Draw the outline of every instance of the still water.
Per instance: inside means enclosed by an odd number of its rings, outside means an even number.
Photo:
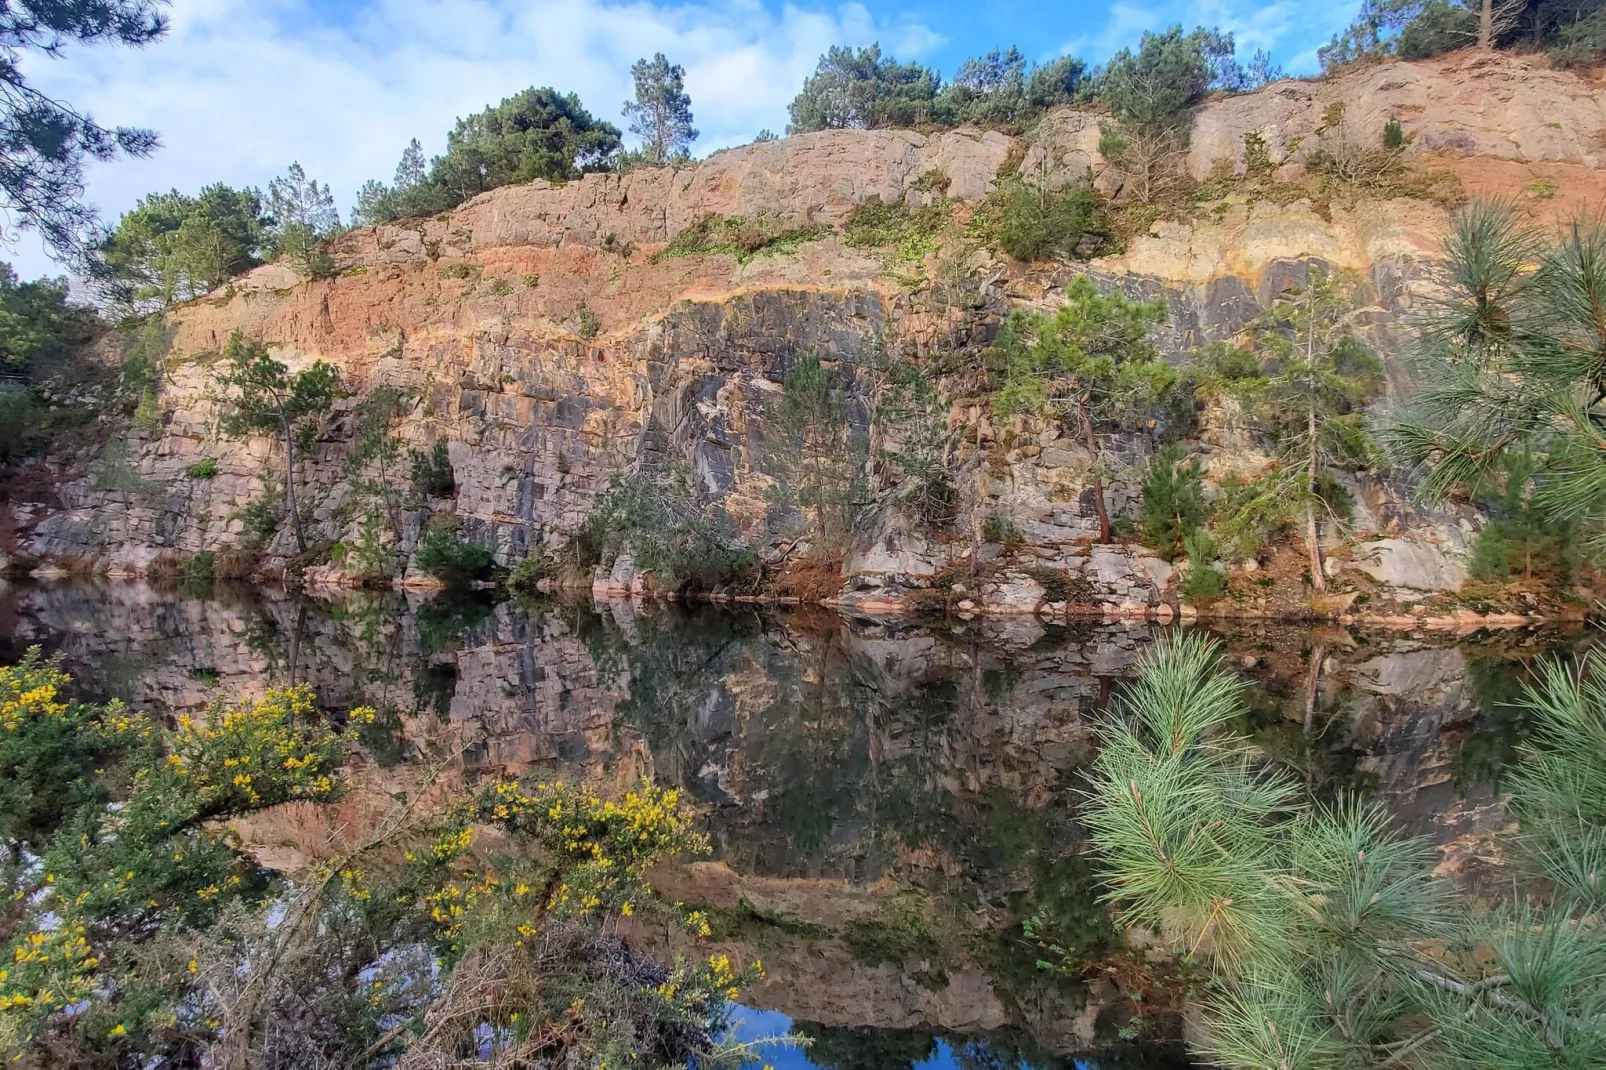
[[[767,1054],[776,1070],[1182,1067],[1176,1003],[1122,943],[1100,906],[1076,818],[1080,773],[1092,753],[1091,722],[1119,692],[1162,629],[1146,625],[1041,626],[1029,621],[925,625],[725,611],[355,594],[332,602],[255,592],[173,591],[121,585],[0,587],[0,657],[10,660],[35,643],[61,655],[87,698],[117,698],[174,716],[290,681],[310,683],[332,719],[359,703],[379,709],[356,780],[378,794],[419,785],[427,766],[451,789],[497,774],[585,777],[624,787],[646,776],[687,789],[713,845],[712,858],[663,877],[664,894],[709,908],[717,942],[735,958],[764,960],[769,977],[749,992],[732,1028],[753,1038],[791,1030],[810,1044]],[[1537,659],[1576,648],[1583,635],[1527,632],[1457,638],[1265,626],[1222,632],[1228,660],[1249,683],[1243,731],[1322,795],[1355,791],[1383,800],[1406,827],[1441,844],[1445,872],[1472,885],[1499,879],[1487,867],[1489,837],[1504,825],[1499,778],[1525,735],[1524,715],[1510,703]],[[328,850],[327,831],[264,815],[244,823],[243,834],[264,863],[292,871]],[[671,955],[675,937],[644,931],[633,938]],[[1043,970],[1044,945],[1055,944],[1066,970]]]

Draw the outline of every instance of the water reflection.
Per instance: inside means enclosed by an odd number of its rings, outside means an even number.
[[[666,894],[706,906],[731,953],[768,962],[770,978],[750,995],[757,1009],[790,1017],[814,1043],[807,1053],[776,1052],[773,1066],[865,1067],[1165,1066],[1169,1049],[1109,1048],[1140,1008],[1150,1037],[1176,1036],[1179,1007],[1168,1003],[1099,907],[1075,812],[1080,773],[1090,755],[1090,727],[1160,632],[1146,624],[1047,628],[1026,620],[928,628],[817,615],[555,604],[524,605],[482,597],[431,600],[386,591],[324,601],[215,589],[204,596],[123,585],[6,588],[0,595],[0,653],[11,658],[32,642],[60,652],[90,697],[117,697],[174,714],[202,709],[219,694],[253,695],[291,678],[311,683],[331,718],[360,703],[377,708],[359,781],[377,791],[409,790],[426,767],[445,766],[448,789],[487,774],[543,771],[628,785],[644,775],[684,786],[700,804],[714,858],[661,877]],[[1445,845],[1446,865],[1477,881],[1481,840],[1503,824],[1498,783],[1526,728],[1511,700],[1536,659],[1577,639],[1525,633],[1466,641],[1263,626],[1226,633],[1229,655],[1253,683],[1244,729],[1269,756],[1301,772],[1315,793],[1360,792],[1382,797],[1407,825]],[[248,828],[268,860],[306,860],[328,849],[326,832],[266,816]],[[1038,967],[1046,943],[1088,968],[1065,976]],[[669,954],[679,949],[666,934],[642,931],[631,938]],[[1091,1065],[1074,1054],[1104,1047]]]

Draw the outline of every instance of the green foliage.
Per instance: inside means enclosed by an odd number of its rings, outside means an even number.
[[[27,453],[38,446],[38,432],[44,416],[31,390],[20,384],[0,381],[0,461],[10,461]]]
[[[430,182],[443,190],[452,206],[489,189],[540,179],[556,182],[577,178],[582,173],[609,168],[620,144],[620,132],[611,124],[594,118],[582,105],[575,93],[562,94],[550,88],[529,88],[475,115],[460,119],[448,137],[447,153],[432,162]]]
[[[215,378],[220,406],[219,430],[230,436],[276,435],[285,450],[285,512],[291,517],[299,552],[306,553],[307,546],[304,529],[296,502],[297,473],[295,459],[297,442],[315,435],[340,393],[338,370],[322,360],[292,375],[286,365],[272,357],[263,342],[249,340],[239,331],[232,332],[224,352],[225,363]]]
[[[654,263],[679,256],[724,254],[733,256],[743,264],[761,252],[790,250],[805,242],[818,239],[827,233],[827,228],[817,225],[787,226],[779,217],[761,211],[751,219],[739,216],[722,218],[712,215],[700,217],[682,230],[660,251],[652,257]]]
[[[1539,466],[1519,454],[1508,451],[1499,473],[1491,473],[1503,477],[1503,484],[1481,488],[1477,500],[1495,514],[1475,539],[1468,572],[1473,579],[1500,582],[1519,577],[1526,583],[1564,589],[1571,579],[1577,558],[1570,547],[1575,534],[1569,522],[1552,522],[1533,499],[1533,481]]]
[[[1011,47],[1006,50],[994,49],[981,56],[966,58],[950,83],[942,87],[934,99],[933,112],[935,120],[942,125],[1018,126],[1032,121],[1051,107],[1075,100],[1087,67],[1081,59],[1066,55],[1041,66],[1027,63],[1019,48]]]
[[[1115,53],[1092,81],[1089,89],[1094,99],[1104,102],[1119,121],[1142,131],[1183,128],[1190,123],[1190,111],[1214,88],[1238,89],[1244,75],[1234,60],[1235,50],[1232,35],[1200,28],[1185,34],[1179,25],[1162,32],[1145,32],[1136,51],[1124,48]]]
[[[951,523],[958,512],[957,489],[948,465],[952,438],[948,425],[949,405],[931,376],[915,364],[902,360],[894,362],[887,373],[875,410],[875,423],[881,434],[877,455],[884,464],[886,484],[897,488],[898,499],[923,524],[940,528]]]
[[[1238,89],[1245,85],[1246,74],[1236,61],[1232,35],[1199,28],[1185,35],[1179,25],[1160,33],[1145,32],[1136,53],[1126,48],[1115,53],[1088,86],[1092,96],[1108,106],[1111,119],[1101,125],[1100,152],[1124,175],[1124,192],[1141,204],[1151,204],[1179,186],[1183,181],[1182,163],[1192,126],[1192,110],[1213,88]]]
[[[24,72],[37,70],[40,61],[59,59],[72,45],[108,43],[138,47],[155,42],[166,32],[167,22],[158,0],[39,0],[25,4],[8,4],[0,9],[0,127],[0,196],[18,228],[36,231],[51,251],[82,264],[90,260],[86,243],[93,238],[94,209],[83,202],[85,160],[104,162],[123,156],[144,157],[159,143],[154,131],[126,127],[106,128],[62,101],[33,87]]]
[[[1475,9],[1449,0],[1364,0],[1355,20],[1317,52],[1324,69],[1397,55],[1410,59],[1422,59],[1471,45],[1478,40],[1479,17]]]
[[[1207,520],[1209,511],[1203,497],[1202,470],[1196,458],[1185,458],[1181,443],[1173,443],[1159,450],[1151,460],[1141,491],[1140,524],[1144,544],[1159,551],[1170,562],[1185,552],[1184,543],[1188,537],[1201,529]]]
[[[428,451],[413,449],[409,451],[411,470],[411,484],[414,491],[421,498],[443,498],[452,496],[457,488],[446,439],[440,438]]]
[[[903,200],[884,204],[877,195],[853,208],[843,226],[844,244],[857,248],[894,249],[900,259],[911,261],[921,259],[935,248],[935,237],[951,222],[952,206],[948,201],[936,201],[911,211]]]
[[[1223,597],[1227,592],[1226,577],[1214,564],[1217,554],[1217,547],[1209,532],[1201,528],[1190,533],[1182,540],[1188,566],[1180,587],[1181,595],[1190,602],[1197,603],[1211,601]]]
[[[378,506],[383,512],[393,544],[402,538],[402,444],[392,429],[395,422],[411,411],[413,399],[411,393],[383,384],[374,388],[355,408],[356,426],[353,437],[355,447],[346,459],[345,470],[354,504]],[[382,562],[376,556],[363,570],[378,576]],[[425,469],[433,469],[440,459],[431,455]],[[371,536],[378,539],[378,530],[374,528]],[[365,539],[371,530],[365,523]],[[433,471],[425,471],[426,478],[434,475]]]
[[[7,377],[36,376],[58,371],[70,359],[75,349],[93,338],[98,322],[94,311],[68,304],[69,287],[66,279],[49,279],[20,283],[9,264],[0,263],[0,374]]]
[[[261,496],[252,499],[240,510],[238,517],[242,522],[246,533],[262,543],[268,541],[276,534],[282,524],[284,515],[282,499],[271,493],[266,493]]]
[[[1018,549],[1025,544],[1025,536],[1013,519],[999,514],[990,514],[983,520],[982,535],[985,542],[1001,545],[1005,550],[1011,552]]]
[[[59,660],[45,661],[34,647],[14,666],[0,667],[0,841],[13,853],[19,844],[36,853],[43,849],[52,831],[78,809],[102,804],[110,798],[103,784],[88,779],[91,770],[138,746],[139,739],[121,706],[102,708],[66,700],[68,677],[61,671]]]
[[[971,229],[978,238],[999,248],[1017,260],[1032,261],[1073,255],[1086,234],[1099,240],[1100,247],[1109,230],[1101,200],[1086,176],[1055,189],[1018,173],[999,180],[985,202],[976,211]]]
[[[1585,220],[1563,229],[1555,242],[1545,239],[1507,204],[1480,201],[1457,214],[1445,244],[1447,292],[1420,333],[1419,388],[1411,408],[1388,429],[1392,448],[1424,474],[1423,493],[1430,500],[1441,500],[1457,490],[1499,485],[1500,471],[1517,452],[1533,460],[1531,509],[1558,532],[1576,524],[1590,548],[1597,548],[1606,513],[1606,453],[1597,430],[1605,414],[1606,376],[1597,357],[1606,344],[1597,295],[1606,290],[1606,229]]]
[[[175,191],[143,197],[132,212],[125,213],[100,245],[98,286],[115,307],[129,311],[161,308],[206,294],[260,263],[270,219],[265,216],[261,192],[251,188],[235,189],[218,182],[191,196]]]
[[[653,574],[655,584],[667,591],[690,587],[703,590],[745,581],[757,566],[755,555],[743,546],[734,521],[722,507],[708,507],[696,497],[686,472],[675,469],[616,477],[590,514],[586,539],[605,563],[627,549],[637,569]]]
[[[789,107],[790,121],[786,132],[793,134],[829,129],[875,129],[929,122],[940,79],[938,72],[915,63],[904,64],[882,54],[879,43],[862,49],[834,45],[821,58],[816,69]]]
[[[817,354],[810,352],[801,356],[785,375],[779,400],[767,406],[763,464],[774,480],[765,497],[778,507],[801,510],[815,550],[838,551],[849,536],[866,497],[865,464],[868,452],[867,436],[852,423],[841,374],[826,367]]]
[[[1395,1064],[1403,1050],[1424,1070],[1471,1066],[1489,1070],[1590,1065],[1606,1052],[1606,995],[1597,984],[1606,956],[1598,918],[1605,809],[1606,693],[1594,682],[1600,665],[1552,666],[1527,700],[1537,717],[1535,739],[1513,784],[1513,803],[1538,874],[1554,881],[1559,893],[1547,909],[1516,905],[1477,920],[1452,909],[1450,888],[1431,877],[1436,855],[1428,842],[1400,837],[1384,810],[1351,801],[1311,806],[1288,771],[1256,767],[1250,742],[1230,732],[1244,712],[1237,684],[1219,665],[1214,641],[1188,635],[1165,641],[1151,654],[1115,716],[1103,722],[1085,819],[1101,858],[1110,899],[1118,903],[1125,921],[1165,934],[1168,943],[1208,964],[1214,975],[1203,999],[1204,1028],[1195,1036],[1200,1056],[1213,1064],[1250,1070]]]
[[[273,258],[288,257],[299,271],[309,279],[327,278],[335,273],[335,265],[327,250],[327,242],[340,232],[340,221],[329,187],[309,178],[299,163],[293,163],[284,175],[270,181],[266,203],[270,220],[266,229],[266,249]]]
[[[684,88],[684,69],[678,65],[670,65],[662,53],[656,53],[651,61],[640,59],[630,68],[634,84],[634,100],[624,104],[624,115],[629,121],[630,132],[642,140],[641,151],[646,164],[659,164],[687,157],[690,144],[700,136],[694,127],[690,99]]]
[[[600,319],[583,299],[575,307],[573,316],[577,335],[581,338],[587,340],[594,338],[600,331]]]
[[[209,457],[196,462],[188,467],[185,472],[187,478],[199,480],[213,479],[217,472],[217,460]]]
[[[1133,301],[1118,290],[1103,296],[1086,276],[1078,276],[1066,288],[1066,302],[1050,317],[1017,310],[1008,317],[997,339],[989,365],[1002,378],[991,405],[1001,419],[1021,412],[1037,414],[1068,408],[1097,422],[1118,423],[1152,407],[1173,385],[1177,376],[1147,337],[1150,327],[1163,321],[1167,311],[1163,301]]]
[[[1165,402],[1177,384],[1177,373],[1148,338],[1150,328],[1166,319],[1165,301],[1133,301],[1117,290],[1102,296],[1087,276],[1077,276],[1066,288],[1066,302],[1051,317],[1017,310],[1007,318],[986,360],[995,388],[991,402],[995,416],[1002,420],[1018,414],[1058,417],[1097,459],[1099,430],[1127,428]],[[1103,499],[1102,478],[1095,473],[1093,491],[1099,518],[1101,543],[1110,541],[1112,529]]]
[[[1275,473],[1271,473],[1249,481],[1230,475],[1221,481],[1212,521],[1214,534],[1224,555],[1234,558],[1249,558],[1258,555],[1262,549],[1282,535],[1295,518],[1299,501],[1286,495],[1283,480]]]
[[[506,584],[509,590],[525,594],[538,594],[541,581],[553,575],[555,568],[551,559],[542,557],[536,554],[529,554],[518,562],[510,572]]]
[[[914,63],[904,64],[882,54],[878,44],[862,49],[834,47],[822,56],[816,70],[792,104],[788,134],[828,129],[873,129],[887,127],[979,125],[1018,128],[1039,118],[1051,107],[1076,100],[1087,64],[1068,55],[1041,65],[1027,62],[1019,48],[997,49],[964,60],[950,84],[945,85],[938,71]]]
[[[352,215],[354,225],[371,225],[395,220],[433,216],[454,206],[448,194],[435,182],[431,181],[420,142],[414,137],[405,149],[396,169],[392,184],[388,186],[377,180],[370,180],[361,187]]]
[[[451,586],[458,586],[489,578],[494,564],[490,550],[480,544],[460,539],[456,534],[441,527],[430,526],[420,535],[412,563],[421,571]]]
[[[1313,270],[1307,283],[1277,296],[1272,307],[1251,325],[1257,371],[1250,375],[1249,362],[1222,350],[1214,354],[1215,367],[1206,372],[1210,392],[1235,399],[1280,456],[1281,467],[1259,480],[1236,504],[1247,513],[1237,517],[1221,506],[1219,527],[1235,552],[1254,553],[1253,539],[1274,529],[1273,520],[1303,509],[1305,538],[1315,587],[1323,589],[1318,533],[1322,515],[1337,523],[1348,517],[1350,503],[1338,476],[1381,464],[1380,454],[1371,437],[1364,407],[1382,387],[1382,364],[1354,337],[1348,321],[1355,302],[1353,281]],[[1258,371],[1262,362],[1272,369],[1267,375]]]
[[[608,930],[623,916],[676,925],[698,940],[711,932],[705,916],[659,900],[645,882],[645,872],[670,856],[708,850],[679,794],[646,784],[610,799],[579,786],[498,781],[446,802],[444,810],[398,806],[334,857],[287,880],[256,869],[227,830],[229,820],[284,802],[319,808],[339,798],[346,752],[380,720],[372,708],[351,709],[342,732],[326,727],[308,686],[272,690],[254,703],[216,702],[201,718],[182,717],[171,732],[156,718],[63,700],[66,679],[33,652],[16,668],[0,669],[1,834],[12,859],[26,848],[30,864],[10,870],[12,905],[0,920],[0,1058],[23,1065],[222,1065],[248,1020],[253,1048],[296,1066],[338,1065],[371,1070],[407,1057],[433,1062],[488,1046],[492,1057],[535,1047],[575,1065],[746,1065],[753,1046],[717,1041],[741,987],[761,975],[717,954],[665,966],[625,947]],[[494,850],[476,848],[480,829],[494,833]],[[439,1015],[464,1022],[441,1035]]]
[[[620,145],[619,129],[587,113],[576,94],[562,94],[553,89],[531,87],[477,114],[460,118],[448,136],[446,153],[426,165],[421,144],[414,138],[403,153],[390,186],[372,179],[361,188],[353,215],[355,223],[370,224],[439,214],[487,190],[538,179],[561,183],[585,173],[613,168]]]

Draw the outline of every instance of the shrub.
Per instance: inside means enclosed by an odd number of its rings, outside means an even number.
[[[979,238],[1023,262],[1075,254],[1085,234],[1102,247],[1109,232],[1101,200],[1086,177],[1056,190],[1018,174],[1002,179],[975,215],[972,231]]]
[[[477,543],[462,540],[453,533],[438,527],[430,527],[420,537],[413,560],[418,569],[449,585],[461,585],[487,578],[494,567],[491,551]]]
[[[574,309],[574,317],[577,334],[583,339],[592,339],[600,332],[600,320],[586,302],[582,301]]]
[[[1185,553],[1184,543],[1187,537],[1200,529],[1208,516],[1203,494],[1202,473],[1196,460],[1184,460],[1181,444],[1173,443],[1158,451],[1153,458],[1142,488],[1140,523],[1145,545],[1157,550],[1170,562]]]
[[[553,562],[549,559],[531,553],[518,562],[509,575],[506,586],[511,590],[532,595],[538,591],[540,581],[552,575],[554,570]]]
[[[412,488],[421,497],[448,497],[454,494],[456,486],[446,440],[440,438],[429,451],[410,450]]]
[[[283,508],[280,500],[276,494],[270,492],[252,500],[236,515],[243,523],[246,533],[262,541],[270,539],[279,529],[283,520]]]
[[[217,471],[217,461],[213,458],[206,458],[193,464],[186,469],[186,476],[191,479],[204,480],[213,478]]]
[[[935,248],[935,238],[949,223],[952,217],[952,205],[949,201],[939,200],[911,212],[902,200],[884,203],[876,196],[854,207],[843,227],[844,244],[857,248],[895,248],[900,258],[906,260],[920,259]]]
[[[757,561],[752,551],[742,546],[734,521],[722,507],[707,507],[695,497],[683,472],[645,473],[616,478],[593,510],[580,550],[581,559],[607,555],[628,548],[638,569],[651,573],[668,588],[692,587],[705,590],[743,580],[753,571]]]
[[[1084,604],[1094,601],[1094,589],[1090,582],[1079,577],[1073,577],[1060,570],[1044,566],[1029,566],[1021,570],[1044,589],[1044,602],[1063,602]]]
[[[1208,531],[1200,530],[1185,538],[1184,543],[1189,568],[1179,590],[1188,601],[1196,603],[1210,601],[1223,597],[1227,592],[1226,577],[1213,564],[1218,549]]]
[[[527,273],[522,276],[522,282],[525,288],[530,289],[536,288],[539,285],[540,277],[539,273]]]
[[[1025,536],[1013,519],[997,514],[990,514],[983,523],[983,537],[986,542],[1000,544],[1007,551],[1014,551],[1025,544]]]
[[[663,250],[653,256],[653,263],[678,256],[724,254],[733,256],[740,262],[745,263],[760,252],[795,248],[799,244],[823,237],[828,228],[817,225],[787,226],[777,216],[761,212],[751,218],[736,216],[722,219],[713,215],[700,217],[677,234]]]
[[[185,563],[180,573],[182,581],[186,586],[204,588],[210,586],[214,576],[216,556],[213,551],[200,551],[190,557]]]

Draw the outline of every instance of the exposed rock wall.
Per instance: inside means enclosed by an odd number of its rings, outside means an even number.
[[[413,403],[397,432],[410,447],[447,441],[458,492],[449,506],[502,563],[561,547],[579,530],[614,473],[659,460],[685,465],[707,498],[723,505],[757,548],[780,540],[762,444],[780,380],[803,352],[818,352],[846,388],[855,425],[867,426],[879,339],[916,336],[931,319],[896,258],[846,246],[837,233],[756,257],[651,255],[704,215],[770,217],[787,226],[837,224],[866,199],[926,201],[927,174],[941,172],[962,213],[986,192],[1017,145],[1001,133],[962,130],[930,136],[908,131],[834,131],[726,150],[697,165],[499,189],[437,218],[355,231],[337,243],[338,278],[307,283],[273,264],[174,312],[157,424],[143,429],[107,421],[107,442],[49,462],[49,489],[9,503],[8,550],[138,572],[161,556],[227,548],[244,538],[243,508],[270,489],[279,461],[267,442],[220,439],[213,383],[220,348],[235,329],[263,339],[293,368],[330,360],[351,392],[305,460],[315,537],[351,540],[365,512],[344,472],[358,399],[379,383],[409,390]],[[1187,167],[1197,176],[1243,168],[1244,134],[1255,132],[1280,149],[1298,136],[1304,154],[1319,146],[1329,103],[1344,102],[1349,127],[1371,138],[1392,117],[1412,135],[1409,153],[1454,170],[1468,190],[1516,195],[1542,217],[1600,198],[1606,91],[1573,73],[1548,71],[1536,60],[1465,53],[1425,63],[1376,65],[1326,82],[1285,82],[1208,104],[1198,114]],[[1070,275],[1088,269],[1101,284],[1166,298],[1172,313],[1158,340],[1172,355],[1235,332],[1315,263],[1353,272],[1366,284],[1356,321],[1390,365],[1391,390],[1407,389],[1399,361],[1405,321],[1420,299],[1448,215],[1432,202],[1408,199],[1315,205],[1229,197],[1199,219],[1157,223],[1118,256],[1028,270],[976,253],[966,265],[995,313],[1012,302],[1047,306]],[[1163,570],[1142,562],[1100,568],[1095,547],[1087,452],[1051,430],[997,458],[999,435],[982,408],[956,408],[965,513],[959,531],[994,513],[1016,518],[1046,564],[1096,584],[1105,603],[1157,604],[1171,597]],[[867,601],[896,602],[909,588],[877,577],[927,577],[949,563],[965,540],[931,541],[886,508],[852,553],[845,583]],[[1097,151],[1098,116],[1067,110],[1051,115],[1026,148],[1025,165],[1060,181],[1106,168]],[[1385,487],[1361,488],[1379,534],[1398,535],[1421,520]],[[1130,512],[1143,459],[1141,444],[1107,481],[1116,514]],[[417,507],[404,518],[400,550],[409,553],[429,510]],[[1030,601],[1033,591],[1016,577],[989,595]],[[185,476],[204,457],[218,463],[212,479]],[[283,531],[269,552],[289,555]]]

